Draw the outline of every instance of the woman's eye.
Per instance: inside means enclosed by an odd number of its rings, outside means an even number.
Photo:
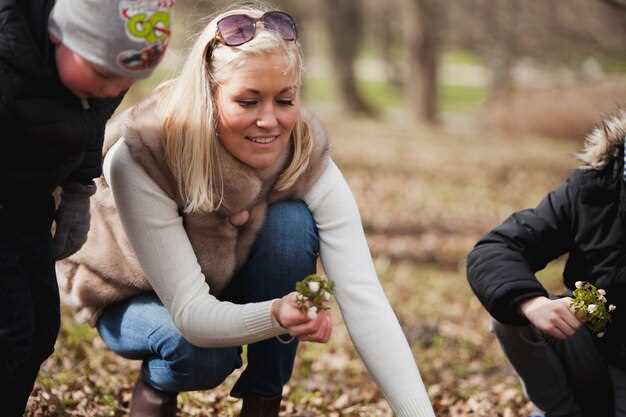
[[[238,100],[238,103],[241,107],[246,108],[252,107],[257,104],[257,101],[255,100]]]
[[[279,99],[277,100],[278,104],[286,106],[293,106],[294,102],[294,100],[292,99]]]

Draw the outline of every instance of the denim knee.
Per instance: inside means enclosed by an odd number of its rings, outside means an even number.
[[[277,202],[269,207],[264,226],[259,235],[255,244],[258,250],[264,250],[271,251],[273,255],[290,257],[295,253],[300,253],[316,257],[319,252],[319,238],[316,223],[306,204],[299,200]]]
[[[186,341],[177,330],[165,327],[153,333],[150,337],[150,345],[156,356],[144,360],[143,371],[144,379],[157,389],[168,392],[177,392],[212,389],[219,385],[236,369],[242,366],[239,347],[221,348],[199,348]]]

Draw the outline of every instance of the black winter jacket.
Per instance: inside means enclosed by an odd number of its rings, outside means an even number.
[[[503,323],[517,325],[529,324],[518,312],[517,307],[521,301],[547,293],[535,276],[536,272],[544,268],[549,262],[566,253],[568,257],[563,275],[565,287],[573,291],[576,281],[587,281],[607,291],[608,302],[617,306],[604,337],[596,339],[600,348],[611,363],[626,370],[626,189],[623,175],[624,163],[623,144],[626,131],[626,113],[622,112],[607,121],[588,136],[585,151],[579,155],[584,165],[578,169],[557,189],[549,193],[537,207],[515,213],[481,239],[469,254],[467,272],[470,285],[484,306],[495,319]]]
[[[121,101],[121,97],[110,99],[89,99],[87,110],[82,102],[61,84],[56,68],[54,47],[49,40],[47,28],[48,16],[54,3],[54,0],[0,0],[0,138],[0,199],[9,199],[13,196],[24,196],[38,192],[48,192],[57,186],[70,181],[87,182],[101,174],[102,150],[105,123]]]

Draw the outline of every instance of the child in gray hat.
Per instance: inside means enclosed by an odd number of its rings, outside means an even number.
[[[106,122],[136,79],[148,77],[162,58],[170,38],[173,1],[141,0],[0,0],[0,119],[2,128],[3,148],[0,154],[0,395],[3,399],[2,409],[5,416],[21,416],[41,364],[52,353],[60,322],[59,299],[53,261],[68,256],[80,248],[86,237],[89,226],[89,198],[95,189],[92,180],[101,175],[101,149]],[[63,190],[59,207],[56,211],[51,191],[60,186]],[[54,237],[50,233],[53,220],[56,224]]]

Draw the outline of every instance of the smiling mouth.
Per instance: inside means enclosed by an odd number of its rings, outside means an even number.
[[[269,144],[277,140],[278,136],[257,137],[251,137],[247,136],[246,139],[252,142],[260,144]]]

